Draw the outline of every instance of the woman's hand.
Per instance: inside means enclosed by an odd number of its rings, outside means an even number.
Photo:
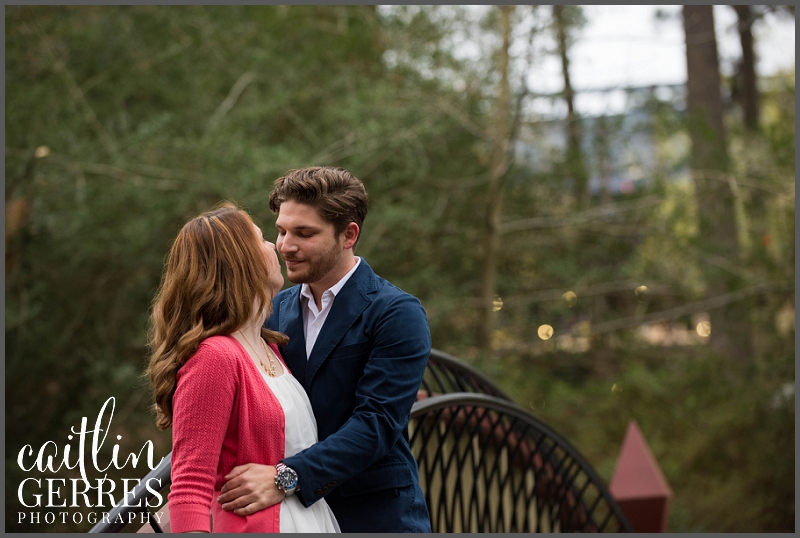
[[[217,500],[225,511],[233,511],[236,515],[246,516],[279,503],[285,498],[285,493],[277,488],[275,481],[277,471],[274,466],[255,464],[247,464],[236,467],[225,477],[226,481]]]

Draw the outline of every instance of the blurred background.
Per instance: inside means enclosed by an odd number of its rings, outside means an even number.
[[[617,6],[338,6],[134,7],[6,6],[5,180],[6,530],[89,530],[89,523],[18,524],[17,487],[26,476],[15,461],[22,446],[54,441],[63,450],[68,432],[86,415],[92,425],[104,400],[117,399],[111,435],[121,434],[119,454],[135,452],[152,439],[158,459],[170,450],[170,433],[156,430],[144,379],[148,313],[171,242],[184,222],[222,200],[237,200],[257,219],[269,239],[276,234],[267,201],[272,181],[291,168],[326,164],[347,168],[366,184],[371,205],[357,252],[381,275],[423,301],[435,345],[488,374],[521,405],[549,423],[579,450],[607,482],[611,479],[628,422],[635,418],[674,492],[669,532],[793,531],[795,519],[795,287],[795,118],[794,7],[778,6],[653,7]],[[141,464],[108,477],[142,477],[149,470]],[[108,441],[100,459],[108,462],[113,444]],[[78,477],[75,470],[45,476]]]

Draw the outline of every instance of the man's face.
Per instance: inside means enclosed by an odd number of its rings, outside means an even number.
[[[293,282],[313,284],[323,279],[337,269],[342,260],[343,252],[343,234],[337,236],[333,225],[323,220],[314,207],[296,202],[286,201],[281,204],[276,224],[278,231],[276,246],[286,265],[288,278]]]

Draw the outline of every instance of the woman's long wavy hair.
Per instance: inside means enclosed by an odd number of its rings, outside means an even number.
[[[191,220],[181,229],[171,248],[159,288],[152,307],[148,339],[151,355],[146,373],[153,388],[157,426],[162,430],[172,425],[172,402],[177,383],[177,372],[196,351],[203,340],[212,336],[231,334],[256,316],[263,320],[270,314],[272,295],[278,291],[271,289],[269,272],[250,216],[232,203],[227,202]],[[261,328],[265,341],[285,345],[289,340],[284,334]]]

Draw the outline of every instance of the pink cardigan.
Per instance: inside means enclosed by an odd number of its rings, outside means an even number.
[[[275,465],[285,454],[285,417],[280,403],[266,384],[255,364],[240,344],[231,336],[214,336],[201,342],[197,351],[178,371],[176,391],[173,398],[172,453],[172,485],[168,499],[172,532],[211,531],[209,512],[213,517],[213,532],[280,532],[280,503],[246,517],[223,511],[216,500],[225,481],[224,477],[236,466],[248,463]],[[278,346],[271,345],[279,358]]]

